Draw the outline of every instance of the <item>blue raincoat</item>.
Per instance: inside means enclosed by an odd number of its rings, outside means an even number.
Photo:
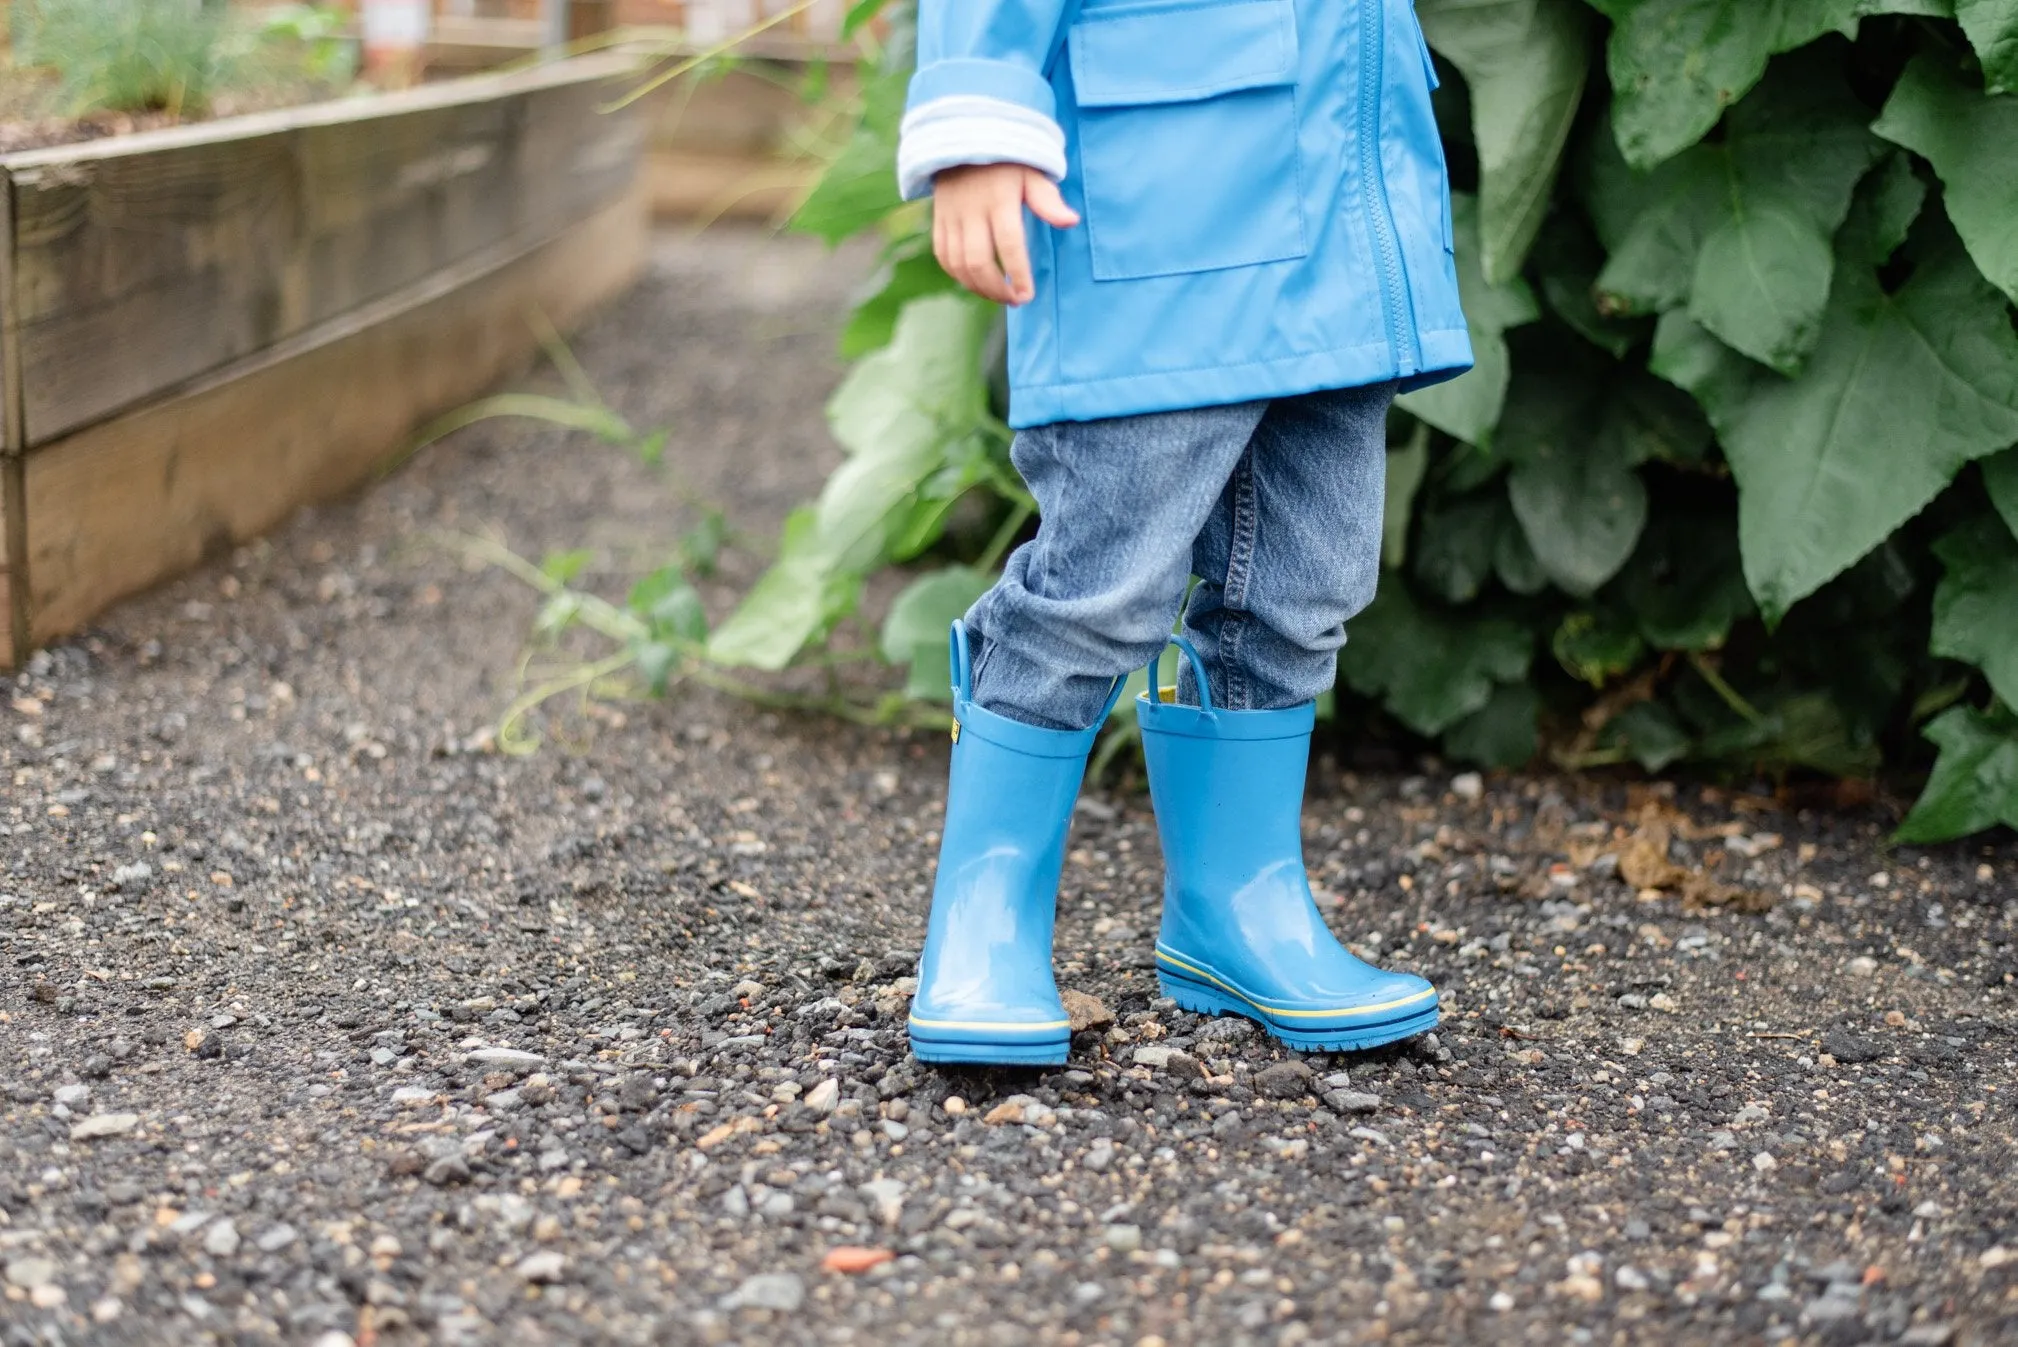
[[[1429,95],[1436,78],[1410,0],[920,0],[918,68],[910,86],[898,170],[906,198],[929,194],[932,174],[956,164],[1022,162],[1052,175],[1083,223],[1060,231],[1026,213],[1037,297],[1008,316],[1013,427],[1199,407],[1396,380],[1407,390],[1458,375],[1473,359],[1456,286],[1448,180]]]

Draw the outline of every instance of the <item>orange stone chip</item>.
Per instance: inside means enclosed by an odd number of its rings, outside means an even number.
[[[852,1274],[863,1273],[876,1266],[894,1259],[894,1253],[888,1249],[853,1246],[839,1246],[832,1249],[824,1256],[821,1266],[824,1271]]]

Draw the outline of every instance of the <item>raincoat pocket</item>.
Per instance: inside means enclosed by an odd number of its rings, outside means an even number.
[[[1441,209],[1440,221],[1443,246],[1447,252],[1455,253],[1454,225],[1448,171],[1443,166],[1443,154],[1440,138],[1436,147],[1440,181]],[[1440,86],[1440,81],[1436,71],[1430,47],[1418,17],[1411,13],[1416,40],[1423,67],[1427,89],[1433,94]]]
[[[1304,257],[1308,251],[1298,144],[1297,41],[1293,0],[1219,0],[1095,12],[1071,28],[1068,43],[1079,136],[1079,158],[1095,280],[1123,280],[1217,270]]]

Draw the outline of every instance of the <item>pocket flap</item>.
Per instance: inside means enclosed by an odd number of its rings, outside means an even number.
[[[1077,106],[1094,108],[1194,101],[1246,89],[1295,83],[1297,43],[1293,0],[1224,0],[1220,3],[1117,12],[1109,16],[1096,11],[1070,29],[1069,50]]]

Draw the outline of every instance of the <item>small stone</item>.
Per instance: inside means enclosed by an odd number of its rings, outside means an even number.
[[[988,1111],[983,1117],[983,1122],[989,1126],[1024,1123],[1036,1102],[1028,1096],[1017,1095],[1004,1100]]]
[[[894,1259],[895,1254],[888,1249],[853,1246],[836,1246],[824,1255],[821,1262],[821,1270],[849,1275],[860,1274]]]
[[[398,1108],[412,1108],[425,1106],[436,1098],[436,1092],[429,1088],[416,1086],[404,1086],[394,1090],[391,1095],[391,1102]]]
[[[529,1283],[548,1284],[560,1281],[566,1273],[566,1258],[559,1251],[545,1250],[528,1255],[517,1264],[516,1271],[521,1278]]]
[[[351,1335],[341,1330],[330,1330],[314,1339],[312,1347],[356,1347],[356,1341]]]
[[[1874,975],[1878,966],[1876,960],[1868,956],[1858,956],[1849,960],[1846,965],[1846,969],[1852,976],[1867,977]]]
[[[1952,1325],[1941,1323],[1918,1324],[1907,1329],[1898,1340],[1902,1347],[1946,1347],[1953,1339],[1954,1330]]]
[[[802,1280],[793,1273],[765,1273],[749,1277],[724,1299],[723,1309],[760,1309],[786,1313],[796,1312],[804,1304],[805,1290]]]
[[[80,1067],[80,1073],[91,1080],[103,1079],[110,1075],[114,1062],[111,1057],[102,1053],[88,1056]]]
[[[1802,1311],[1803,1319],[1813,1323],[1826,1324],[1855,1318],[1860,1314],[1861,1308],[1857,1300],[1850,1296],[1839,1294],[1832,1288],[1820,1297],[1808,1303]]]
[[[1864,1063],[1877,1060],[1886,1055],[1883,1047],[1875,1041],[1843,1029],[1832,1029],[1824,1034],[1821,1041],[1821,1049],[1840,1063]]]
[[[57,1088],[53,1094],[54,1102],[74,1111],[88,1104],[90,1096],[90,1088],[82,1084],[66,1084]]]
[[[1505,1313],[1513,1309],[1516,1303],[1512,1295],[1504,1291],[1499,1291],[1492,1294],[1488,1301],[1489,1308],[1498,1313]]]
[[[283,1221],[262,1232],[255,1240],[255,1247],[263,1253],[274,1253],[294,1243],[298,1237],[297,1230]]]
[[[39,1309],[55,1309],[67,1303],[67,1291],[60,1285],[50,1284],[34,1288],[29,1294],[30,1304]]]
[[[965,1113],[967,1109],[967,1104],[963,1097],[956,1095],[949,1095],[942,1102],[941,1107],[947,1115],[956,1117]]]
[[[1762,1151],[1754,1155],[1751,1162],[1754,1169],[1761,1174],[1769,1173],[1778,1167],[1778,1163],[1774,1156],[1768,1152]]]
[[[1136,1048],[1133,1059],[1136,1064],[1166,1071],[1175,1076],[1186,1078],[1203,1078],[1206,1074],[1203,1064],[1194,1056],[1182,1050],[1162,1045],[1145,1045]]]
[[[825,1115],[833,1112],[839,1099],[839,1082],[831,1077],[822,1080],[806,1093],[801,1102],[806,1109],[818,1115]]]
[[[1103,1231],[1102,1240],[1106,1247],[1119,1254],[1133,1253],[1142,1247],[1142,1233],[1139,1225],[1118,1223],[1107,1225]]]
[[[40,1257],[27,1257],[12,1260],[7,1263],[4,1270],[5,1280],[11,1285],[30,1291],[54,1283],[58,1273],[58,1265],[51,1259]]]
[[[1649,1289],[1650,1282],[1644,1273],[1629,1265],[1621,1265],[1614,1273],[1614,1283],[1619,1289],[1629,1291],[1641,1291]]]
[[[1378,1111],[1382,1101],[1379,1096],[1351,1090],[1330,1090],[1323,1097],[1324,1103],[1336,1112],[1343,1114],[1363,1114]]]
[[[1656,1011],[1666,1013],[1674,1013],[1679,1009],[1679,1005],[1674,998],[1665,993],[1657,993],[1648,998],[1648,1007]]]
[[[864,1183],[859,1186],[859,1191],[876,1208],[879,1218],[884,1224],[894,1226],[901,1216],[905,1187],[901,1180],[885,1178]]]
[[[1272,1064],[1256,1074],[1252,1086],[1258,1094],[1277,1099],[1292,1099],[1301,1097],[1309,1092],[1315,1074],[1311,1068],[1302,1061],[1292,1058]]]
[[[1243,1018],[1229,1016],[1214,1019],[1202,1028],[1197,1035],[1198,1041],[1230,1044],[1244,1042],[1253,1038],[1259,1032],[1254,1023]]]
[[[1982,1252],[1978,1257],[1978,1264],[1986,1270],[1998,1268],[2018,1258],[2018,1254],[2001,1245],[1993,1245]]]
[[[203,1249],[213,1257],[227,1258],[237,1253],[241,1240],[234,1223],[228,1218],[221,1218],[210,1225],[204,1234]]]
[[[133,1131],[140,1123],[140,1115],[133,1113],[93,1114],[70,1128],[70,1139],[74,1141],[98,1139],[122,1135]]]
[[[1453,777],[1450,784],[1451,791],[1459,798],[1468,802],[1476,802],[1483,796],[1483,776],[1477,772],[1464,772]]]
[[[1114,1015],[1098,998],[1086,993],[1069,989],[1061,992],[1061,1000],[1067,1012],[1071,1031],[1075,1033],[1090,1030],[1107,1028],[1114,1023]]]
[[[472,1051],[467,1054],[467,1060],[474,1063],[508,1069],[530,1070],[544,1065],[547,1059],[540,1054],[521,1050],[501,1047],[489,1047]]]
[[[892,1119],[883,1119],[879,1125],[881,1130],[888,1139],[893,1142],[903,1142],[909,1135],[909,1128],[905,1123]]]
[[[115,1321],[123,1314],[124,1304],[117,1297],[106,1296],[93,1302],[89,1310],[93,1321],[100,1324],[107,1324]]]
[[[461,1155],[449,1155],[436,1160],[427,1166],[422,1175],[424,1181],[433,1186],[442,1187],[465,1184],[471,1180],[472,1173],[468,1164]]]

